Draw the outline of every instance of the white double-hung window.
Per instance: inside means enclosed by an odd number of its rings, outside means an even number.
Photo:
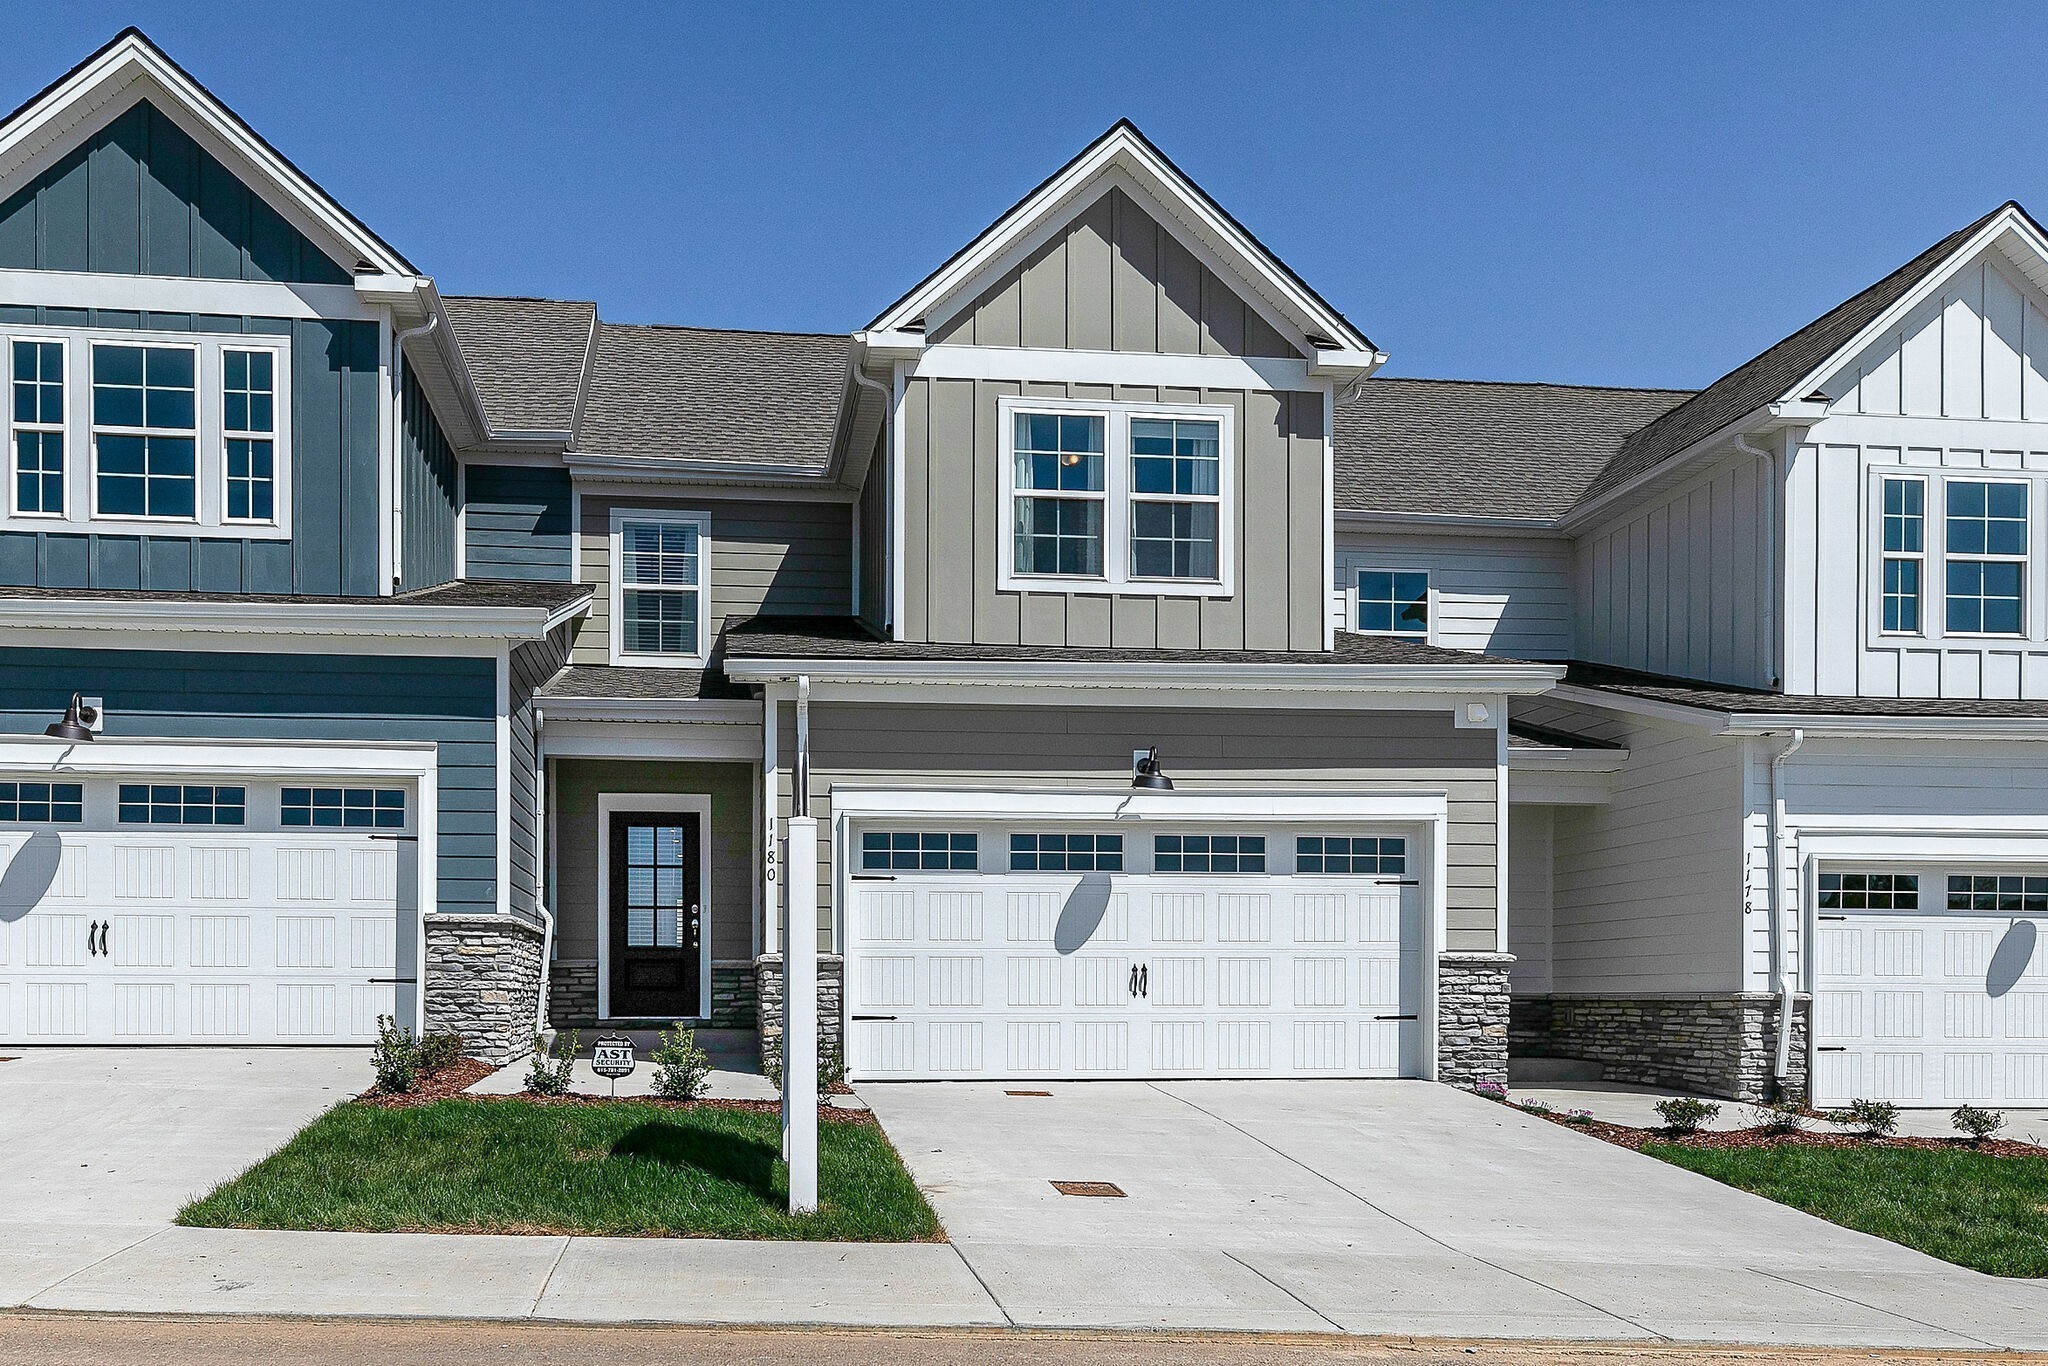
[[[2029,535],[2029,487],[2019,482],[1951,478],[1945,481],[1945,629],[1947,633],[2016,636],[2025,634],[2024,586],[2027,574]]]
[[[1233,410],[1223,407],[1005,399],[999,410],[1002,469],[1007,485],[1006,525],[1000,539],[1000,585],[1008,590],[1079,591],[1125,590],[1151,595],[1227,596],[1232,590]]]
[[[1890,634],[1920,634],[1922,627],[1923,580],[1926,556],[1925,535],[1926,480],[1916,476],[1886,476],[1882,482],[1882,630]]]
[[[7,357],[7,480],[0,524],[42,530],[94,530],[279,539],[289,536],[289,338],[281,335],[178,333],[133,330],[24,327],[0,330]]]
[[[614,664],[699,667],[709,655],[709,617],[705,594],[710,522],[702,514],[617,510],[612,517],[611,658]]]

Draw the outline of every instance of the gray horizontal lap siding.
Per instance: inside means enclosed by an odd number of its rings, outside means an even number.
[[[379,592],[379,328],[375,323],[20,306],[0,303],[0,324],[288,336],[291,344],[291,456],[292,540],[241,540],[231,536],[121,535],[69,532],[0,532],[0,584],[41,587],[371,596]]]
[[[439,910],[469,912],[494,911],[497,906],[495,668],[490,659],[81,649],[12,649],[0,655],[0,733],[37,734],[61,713],[73,690],[99,695],[106,701],[108,735],[173,739],[258,739],[280,741],[432,741],[438,745]]]
[[[1181,789],[1256,787],[1264,792],[1443,792],[1450,803],[1446,870],[1449,949],[1492,951],[1497,900],[1495,732],[1456,729],[1447,714],[1349,711],[941,706],[817,703],[811,707],[811,814],[819,818],[820,946],[831,948],[831,788],[834,783],[912,787],[1041,787],[1128,791],[1131,750],[1157,744],[1164,765]],[[787,712],[779,729],[782,813],[787,814],[794,752],[793,725]]]
[[[463,474],[465,578],[565,582],[573,580],[571,521],[572,488],[569,473],[561,468],[468,464]]]
[[[31,269],[348,285],[351,272],[326,256],[148,100],[138,102],[0,206],[0,269]]]
[[[710,519],[710,549],[707,566],[712,638],[726,619],[762,615],[847,614],[851,595],[851,517],[847,504],[790,500],[710,498],[697,500],[620,499],[585,496],[582,500],[581,581],[594,587],[592,607],[575,644],[574,664],[607,664],[610,638],[611,520],[613,508],[704,514]]]
[[[896,624],[898,639],[924,641],[1144,648],[1321,650],[1328,599],[1323,558],[1325,411],[1322,394],[961,380],[912,380],[904,399],[904,620]],[[1235,410],[1235,589],[1230,598],[1165,597],[1135,593],[1000,591],[998,537],[1010,534],[1009,473],[1002,467],[999,401],[1019,395],[1033,398],[1224,405]]]

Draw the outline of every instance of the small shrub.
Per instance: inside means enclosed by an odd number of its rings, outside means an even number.
[[[1777,1135],[1787,1135],[1799,1132],[1803,1129],[1807,1116],[1798,1106],[1783,1102],[1769,1102],[1749,1105],[1745,1111],[1752,1127],[1761,1128],[1767,1133]]]
[[[1579,1108],[1565,1110],[1561,1117],[1567,1123],[1575,1125],[1591,1125],[1594,1121],[1594,1115],[1590,1110]]]
[[[1664,1100],[1657,1103],[1655,1109],[1670,1131],[1679,1134],[1696,1133],[1702,1126],[1718,1117],[1721,1112],[1720,1104],[1694,1098],[1682,1097]]]
[[[557,1036],[556,1044],[557,1052],[551,1054],[544,1036],[535,1034],[531,1066],[525,1080],[526,1090],[544,1096],[558,1096],[568,1093],[580,1035],[573,1031],[566,1038],[566,1047],[561,1035]]]
[[[1878,1138],[1889,1136],[1896,1131],[1900,1117],[1897,1105],[1878,1100],[1857,1098],[1843,1109],[1832,1113],[1829,1117],[1833,1122],[1860,1129],[1867,1137]]]
[[[384,1094],[393,1095],[407,1094],[414,1090],[419,1076],[419,1047],[410,1032],[398,1026],[392,1016],[380,1015],[377,1019],[378,1038],[373,1050],[375,1089]]]
[[[703,1092],[711,1067],[709,1056],[696,1044],[693,1031],[679,1026],[663,1033],[651,1056],[656,1068],[651,1092],[659,1098],[677,1101],[690,1101],[699,1098]]]
[[[416,1045],[416,1057],[419,1071],[422,1075],[430,1077],[452,1066],[462,1059],[464,1043],[462,1036],[453,1032],[444,1031],[427,1033],[419,1038]]]
[[[1951,1119],[1952,1126],[1964,1134],[1973,1142],[1981,1142],[1993,1136],[2006,1125],[2005,1113],[1965,1104],[1953,1112]]]
[[[1472,1092],[1481,1098],[1503,1103],[1508,1101],[1508,1089],[1503,1083],[1488,1081],[1477,1083],[1471,1087]]]
[[[843,1084],[845,1079],[845,1066],[842,1050],[836,1045],[826,1045],[821,1042],[817,1071],[818,1092],[822,1096],[828,1094],[836,1086]],[[779,1050],[762,1062],[762,1074],[777,1088],[781,1088],[783,1077],[781,1057]]]

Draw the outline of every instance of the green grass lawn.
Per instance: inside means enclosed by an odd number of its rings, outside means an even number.
[[[1789,1145],[1770,1148],[1704,1149],[1653,1141],[1642,1148],[1646,1153],[1829,1220],[1989,1274],[2016,1277],[2048,1277],[2048,1159],[1991,1156],[1967,1151],[1869,1147],[1842,1149]]]
[[[313,1122],[279,1151],[181,1211],[177,1222],[192,1226],[313,1230],[550,1233],[917,1242],[942,1237],[940,1225],[880,1129],[868,1124],[820,1124],[820,1210],[798,1219],[786,1214],[786,1171],[780,1160],[780,1121],[774,1113],[622,1103],[597,1106],[449,1100],[395,1110],[345,1103]]]

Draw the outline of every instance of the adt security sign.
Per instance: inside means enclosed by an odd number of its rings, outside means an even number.
[[[632,1074],[636,1065],[634,1047],[631,1040],[621,1035],[601,1036],[593,1046],[592,1067],[596,1074],[611,1080],[613,1093],[616,1094],[616,1079]]]

